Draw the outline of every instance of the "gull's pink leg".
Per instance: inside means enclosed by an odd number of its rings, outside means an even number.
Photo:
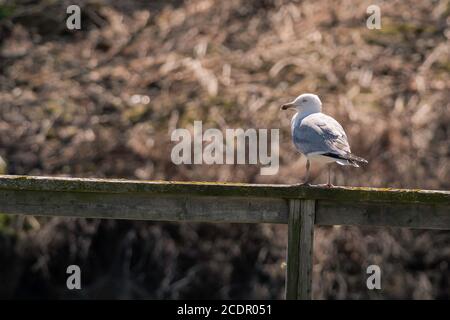
[[[301,186],[311,186],[310,182],[309,184],[310,172],[310,161],[311,160],[307,159],[306,166],[306,173],[304,179],[304,181],[305,182],[296,184],[296,185]]]
[[[309,183],[310,171],[310,161],[311,160],[307,159],[306,166],[306,171],[304,184],[308,184]]]
[[[304,186],[310,186],[311,184],[309,183],[310,171],[310,161],[311,160],[307,159],[306,166],[306,172],[304,180],[304,182],[299,184],[299,185]]]
[[[327,186],[329,187],[333,187],[333,185],[331,183],[331,164],[328,164],[328,181]]]

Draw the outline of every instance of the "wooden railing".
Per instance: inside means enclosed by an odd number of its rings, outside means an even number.
[[[130,219],[167,221],[263,223],[288,224],[288,240],[286,294],[286,299],[311,299],[312,259],[314,225],[357,225],[403,227],[426,229],[450,229],[450,191],[444,191],[333,187],[309,187],[285,185],[273,185],[222,183],[143,181],[14,176],[0,176],[0,213],[48,216],[65,216],[90,218]]]

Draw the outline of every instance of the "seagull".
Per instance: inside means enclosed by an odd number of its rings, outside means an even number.
[[[334,118],[322,113],[322,103],[317,95],[309,93],[299,95],[294,101],[281,105],[281,110],[294,109],[297,111],[291,121],[291,134],[293,142],[297,150],[307,158],[306,167],[306,173],[303,185],[309,185],[309,174],[311,162],[328,164],[328,182],[327,186],[332,187],[331,180],[331,163],[337,162],[340,165],[350,165],[358,168],[360,163],[368,163],[368,161],[351,153],[350,147],[346,135],[343,128]]]

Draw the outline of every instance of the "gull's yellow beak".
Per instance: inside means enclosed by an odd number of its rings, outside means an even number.
[[[280,109],[283,110],[292,109],[290,108],[295,108],[293,103],[291,102],[292,103],[283,104]]]

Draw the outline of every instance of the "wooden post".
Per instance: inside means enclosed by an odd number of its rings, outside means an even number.
[[[286,290],[286,299],[296,299],[311,300],[312,272],[313,246],[314,230],[315,208],[315,200],[307,200],[291,199],[289,203],[288,238],[287,261]]]

